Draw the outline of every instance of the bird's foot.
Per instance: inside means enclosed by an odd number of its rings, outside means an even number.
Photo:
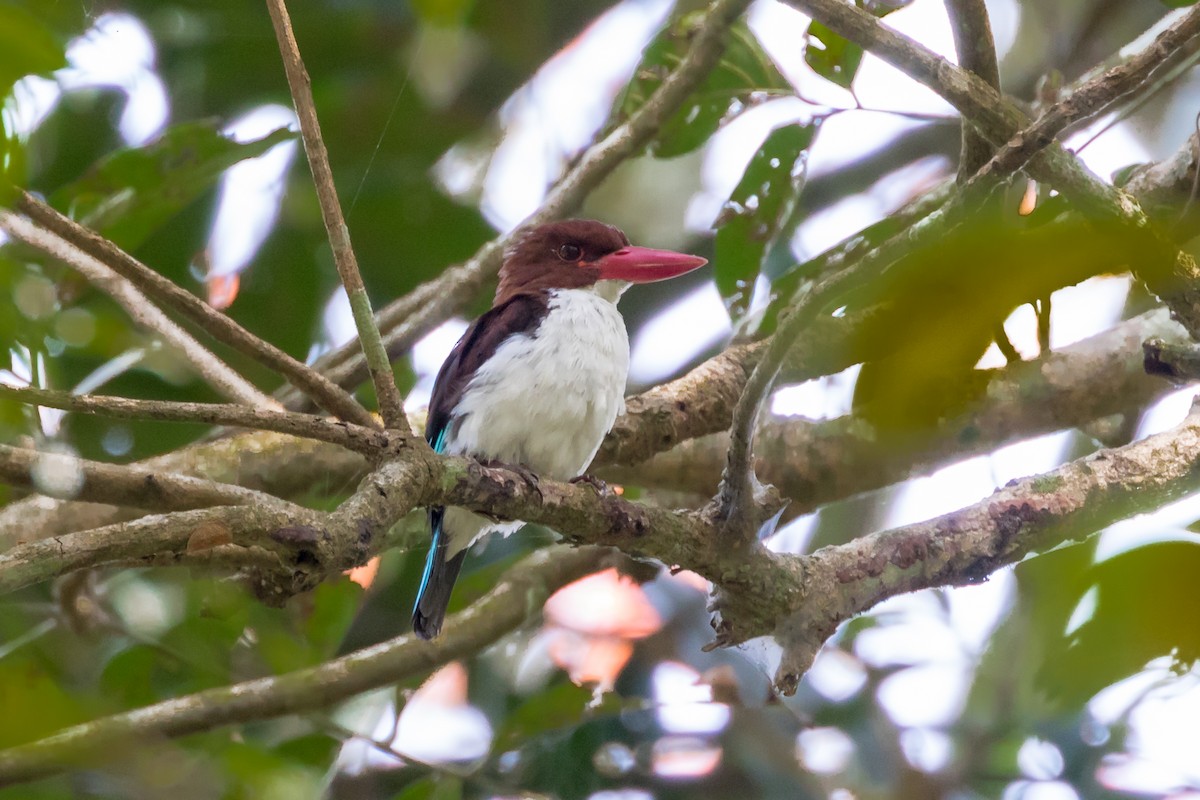
[[[521,464],[509,463],[497,460],[489,460],[482,462],[485,467],[492,468],[496,468],[508,470],[517,473],[525,481],[528,486],[538,494],[539,498],[544,500],[544,496],[540,487],[540,482],[537,474],[527,467]]]
[[[584,474],[568,480],[572,484],[586,484],[592,487],[600,496],[615,496],[617,493],[603,480],[589,474]]]

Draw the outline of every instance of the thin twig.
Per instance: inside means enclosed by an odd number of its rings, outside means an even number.
[[[1021,168],[1042,149],[1048,147],[1057,135],[1068,126],[1087,121],[1103,113],[1114,104],[1152,79],[1153,73],[1184,49],[1200,32],[1200,8],[1192,10],[1157,36],[1153,42],[1133,57],[1083,85],[1062,100],[1056,103],[1002,146],[996,154],[975,176],[1008,175]]]
[[[223,395],[232,400],[252,406],[277,409],[281,404],[260,391],[155,307],[138,289],[99,260],[53,233],[14,213],[0,210],[0,227],[16,238],[66,264],[80,273],[90,282],[121,305],[135,322],[156,334],[179,351],[201,377]]]
[[[102,262],[163,306],[174,310],[194,322],[216,339],[248,355],[286,379],[331,414],[363,426],[378,426],[376,419],[345,391],[313,369],[247,330],[232,319],[139,261],[106,238],[70,219],[26,192],[22,192],[17,202],[17,208],[43,227]]]
[[[598,568],[606,555],[601,548],[554,548],[534,554],[506,573],[492,591],[469,608],[452,616],[439,639],[428,642],[406,635],[306,669],[203,691],[78,725],[41,740],[0,752],[0,786],[27,781],[79,766],[81,759],[109,760],[119,743],[164,736],[173,737],[230,725],[322,709],[366,691],[422,674],[450,661],[477,652],[526,620],[554,590]]]
[[[964,69],[974,73],[998,91],[1000,90],[1000,78],[995,46],[987,10],[983,0],[944,0],[950,21],[960,65]],[[963,183],[988,161],[994,151],[992,145],[970,125],[964,125],[962,131],[962,143],[957,182]]]
[[[343,422],[336,422],[312,415],[232,404],[200,403],[133,399],[113,396],[81,395],[29,387],[14,387],[0,383],[0,395],[26,404],[126,419],[136,419],[240,427],[271,431],[333,443],[364,454],[376,455],[389,444],[386,433],[376,428],[367,428]]]
[[[175,511],[223,505],[247,505],[254,504],[290,507],[290,503],[264,492],[177,473],[157,471],[134,465],[119,465],[93,461],[62,453],[46,452],[0,444],[0,482],[48,495],[79,501],[98,502],[153,511]]]
[[[522,228],[565,216],[578,208],[586,197],[622,162],[640,152],[670,115],[678,110],[722,56],[727,30],[750,4],[750,0],[715,0],[691,39],[690,47],[678,66],[630,118],[584,152],[567,175],[554,187],[538,210],[523,223]],[[378,316],[380,328],[387,332],[384,339],[387,352],[394,357],[408,350],[416,341],[472,300],[487,280],[498,272],[503,253],[516,231],[489,241],[461,266],[452,267],[382,309]],[[346,345],[321,358],[315,365],[339,385],[347,388],[359,384],[367,375],[363,356]],[[290,392],[280,396],[289,408],[298,408],[302,398]]]
[[[297,114],[303,141],[337,270],[346,291],[362,349],[374,386],[381,415],[386,427],[412,435],[403,404],[357,263],[339,201],[311,92],[311,80],[302,61],[284,0],[266,0],[275,30],[289,86]]]
[[[1034,304],[1037,318],[1037,334],[1040,352],[1044,354],[1051,350],[1051,328],[1052,298],[1050,294],[1036,299]]]

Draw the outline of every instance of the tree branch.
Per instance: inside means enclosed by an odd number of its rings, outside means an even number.
[[[978,583],[1003,566],[1016,563],[1030,553],[1045,552],[1064,543],[1083,540],[1109,524],[1172,501],[1200,488],[1200,417],[1193,413],[1178,428],[1120,448],[1100,451],[1045,474],[1014,481],[981,502],[931,520],[865,536],[842,545],[826,547],[802,559],[796,573],[803,576],[804,602],[795,603],[793,614],[775,629],[786,651],[775,681],[782,689],[794,688],[823,642],[840,623],[890,597],[927,588]]]
[[[319,202],[337,270],[347,294],[362,350],[374,386],[381,415],[386,427],[411,435],[403,404],[357,263],[347,226],[342,213],[311,93],[311,81],[300,55],[284,0],[266,0],[272,20],[299,123]]]
[[[171,472],[157,471],[134,465],[118,465],[92,461],[60,453],[46,452],[0,444],[0,482],[57,497],[80,501],[99,502],[154,511],[175,511],[227,505],[263,505],[287,507],[291,504],[267,493]]]
[[[317,530],[321,514],[289,504],[224,506],[156,515],[20,545],[0,554],[0,594],[6,594],[27,586],[81,569],[99,567],[118,562],[125,563],[156,558],[168,553],[180,556],[229,544],[245,547],[255,546],[290,555],[295,549],[281,533],[307,528]],[[289,573],[288,577],[299,588],[307,586]]]
[[[624,161],[640,152],[670,115],[678,110],[720,59],[728,29],[750,4],[750,0],[714,0],[703,21],[697,26],[688,50],[676,69],[672,71],[649,98],[628,120],[586,150],[540,206],[516,231],[493,239],[461,266],[448,268],[437,278],[422,285],[387,306],[379,313],[380,327],[385,330],[385,348],[393,358],[408,350],[417,340],[455,313],[476,296],[486,281],[497,274],[504,251],[522,229],[571,214],[596,187]],[[349,347],[341,347],[317,362],[317,367],[344,388],[356,385],[366,377],[364,359]],[[298,398],[293,392],[281,396],[286,405],[295,409]]]
[[[687,376],[628,400],[628,414],[620,418],[600,451],[593,468],[609,464],[633,465],[686,439],[725,430],[749,372],[767,346],[764,341],[753,345],[744,362],[733,350],[701,365]],[[366,465],[362,457],[338,446],[266,432],[250,432],[188,446],[141,463],[148,468],[194,474],[229,483],[234,482],[287,498],[309,490],[313,485],[328,484],[343,490],[363,476]],[[783,373],[788,380],[800,381],[838,372],[856,363],[882,356],[888,342],[876,342],[864,349],[853,334],[874,312],[866,311],[838,317],[818,316],[783,360]],[[130,518],[128,509],[33,497],[0,508],[0,549],[19,538],[38,538]],[[1178,220],[1180,207],[1190,197],[1197,165],[1197,141],[1194,135],[1170,158],[1137,171],[1126,186],[1160,220]],[[819,275],[832,275],[853,261],[842,257],[820,270]],[[1187,238],[1191,224],[1178,226],[1172,232]],[[860,258],[861,247],[834,248]]]
[[[915,248],[945,236],[954,227],[968,218],[995,185],[995,177],[1015,170],[1053,142],[1053,136],[1068,123],[1094,111],[1146,78],[1154,67],[1200,31],[1200,8],[1186,15],[1159,36],[1145,52],[1080,88],[1075,96],[1063,100],[1009,142],[951,200],[917,224],[903,231],[840,271],[818,282],[790,311],[750,377],[732,418],[729,454],[713,509],[738,539],[744,540],[756,531],[758,521],[773,512],[770,507],[757,508],[765,497],[754,473],[752,451],[757,417],[791,344],[819,316],[839,304],[851,288],[869,284],[881,270]],[[1161,272],[1149,271],[1146,276],[1193,335],[1200,337],[1200,273],[1193,259],[1157,234],[1133,199],[1098,181],[1088,177],[1088,199],[1094,205],[1098,195],[1113,200],[1113,207],[1103,211],[1109,218],[1117,214],[1124,229],[1133,231],[1141,242],[1151,233],[1155,250],[1169,249],[1176,274],[1164,281]],[[938,78],[933,88],[949,86],[942,78],[949,69],[962,80],[994,95],[997,103],[1006,102],[989,86],[886,27],[869,14],[834,0],[796,0],[796,4],[811,12],[814,18],[852,39],[851,32],[880,46],[879,54],[899,65],[914,66],[915,78],[928,73]],[[1194,273],[1195,281],[1178,280],[1180,271]],[[1077,162],[1072,161],[1072,173],[1084,174]],[[1014,120],[1023,118],[1019,111],[1011,109]],[[968,103],[959,107],[966,115]]]
[[[362,453],[375,453],[390,442],[386,433],[376,428],[365,428],[312,415],[229,404],[143,400],[101,395],[80,395],[28,387],[16,387],[0,384],[0,397],[7,397],[22,403],[77,412],[129,419],[139,419],[254,428],[321,440]]]
[[[362,455],[335,444],[268,431],[252,430],[197,443],[139,462],[135,466],[158,472],[175,472],[262,491],[283,498],[309,496],[313,493],[340,494],[349,489],[366,472],[367,463]],[[17,544],[136,518],[143,514],[130,508],[103,504],[57,500],[39,495],[8,504],[0,509],[0,552]]]
[[[115,273],[105,264],[54,234],[13,213],[0,209],[0,227],[16,238],[66,264],[77,271],[96,287],[113,298],[136,323],[159,336],[178,351],[202,378],[227,398],[247,405],[278,409],[279,403],[261,392],[167,317],[127,280]]]
[[[1101,180],[1058,144],[1038,141],[1029,146],[1034,154],[1027,165],[1032,176],[1058,189],[1092,219],[1119,227],[1140,243],[1145,265],[1138,270],[1139,276],[1165,301],[1194,338],[1200,339],[1200,271],[1193,257],[1180,251],[1160,234],[1134,199]],[[866,12],[836,0],[788,0],[792,4],[841,35],[857,43],[941,95],[992,143],[1001,147],[1031,123],[1022,111],[979,78],[951,64],[920,44],[887,27]],[[1150,50],[1157,52],[1164,41],[1180,47],[1200,26],[1200,9],[1193,9],[1157,38]],[[1123,80],[1114,82],[1114,91],[1126,85]],[[1014,148],[1024,150],[1025,146],[1014,142]]]
[[[1071,428],[1083,428],[1114,414],[1133,414],[1175,389],[1168,382],[1146,375],[1142,368],[1142,342],[1152,336],[1176,346],[1189,340],[1185,331],[1159,308],[1061,350],[1042,354],[1039,358],[992,371],[980,401],[953,418],[942,420],[935,428],[902,439],[882,438],[868,421],[853,415],[818,422],[799,417],[768,417],[757,433],[757,472],[789,499],[788,515],[808,513],[825,504],[931,472],[953,462],[1029,438]],[[730,440],[727,432],[694,439],[635,466],[601,468],[599,475],[614,482],[706,495],[717,487]]]
[[[0,752],[0,786],[29,781],[69,769],[101,767],[118,753],[133,755],[145,740],[163,736],[174,737],[236,724],[326,708],[361,693],[423,674],[455,659],[472,655],[524,623],[555,590],[603,566],[611,555],[597,548],[552,548],[533,554],[507,572],[490,592],[467,609],[451,616],[441,636],[433,642],[402,636],[310,668],[205,691],[75,726],[44,739]]]
[[[145,265],[104,237],[72,220],[26,192],[21,192],[16,207],[35,222],[101,262],[166,308],[170,308],[192,321],[218,340],[246,354],[283,377],[330,413],[355,424],[371,427],[379,426],[377,420],[345,391],[313,369],[247,330],[228,316],[214,309],[197,297]]]
[[[1200,9],[1194,9],[1161,33],[1142,51],[1084,84],[1052,106],[1003,145],[990,162],[980,169],[976,177],[1004,176],[1023,168],[1038,152],[1051,144],[1056,136],[1069,126],[1088,121],[1103,113],[1114,104],[1151,80],[1156,70],[1182,52],[1194,50],[1200,43]]]
[[[290,582],[269,587],[277,592],[298,591],[369,555],[376,536],[415,505],[453,505],[548,525],[577,541],[616,547],[628,553],[695,570],[716,584],[719,619],[714,646],[734,645],[756,636],[774,634],[785,644],[785,659],[775,681],[781,690],[791,691],[824,638],[842,621],[899,592],[979,581],[1000,567],[1063,542],[1080,539],[1114,521],[1153,508],[1200,487],[1200,415],[1193,415],[1178,429],[1123,447],[1099,452],[1042,475],[1013,482],[987,500],[930,521],[867,536],[805,556],[779,556],[753,543],[741,548],[728,548],[710,514],[663,510],[600,494],[585,486],[542,480],[535,484],[516,472],[412,448],[380,466],[341,507],[328,515],[307,512],[299,525],[272,509],[249,507],[223,508],[146,518],[129,544],[162,555],[156,539],[166,535],[179,548],[185,527],[171,528],[179,518],[190,522],[239,519],[244,523],[231,533],[234,543],[265,546],[291,557],[284,566],[308,565],[309,573],[282,573]],[[0,582],[47,578],[46,567],[33,568],[33,552],[59,560],[59,567],[79,568],[116,554],[109,535],[88,549],[75,545],[97,532],[84,533],[14,549],[4,556],[21,565]],[[253,513],[264,514],[267,522],[244,515]]]
[[[983,0],[944,0],[950,21],[960,66],[976,75],[995,89],[1000,91],[1000,77],[994,41],[987,10]],[[994,150],[990,143],[969,125],[963,125],[961,152],[958,174],[958,183],[963,183],[990,159]]]

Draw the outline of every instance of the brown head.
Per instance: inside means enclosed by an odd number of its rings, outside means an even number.
[[[497,304],[517,294],[564,288],[588,288],[603,280],[646,283],[668,279],[691,271],[707,263],[705,258],[669,251],[631,246],[625,234],[615,227],[594,220],[572,219],[540,225],[531,229],[518,239],[506,253],[496,297]]]

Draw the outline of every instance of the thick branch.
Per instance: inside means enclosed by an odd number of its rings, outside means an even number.
[[[785,655],[775,680],[782,689],[794,687],[821,645],[838,623],[893,596],[927,588],[977,583],[1005,565],[1016,563],[1030,553],[1044,552],[1066,542],[1080,541],[1106,526],[1137,513],[1155,509],[1200,488],[1200,417],[1193,414],[1178,428],[1118,449],[1100,451],[1050,472],[1011,483],[983,501],[935,519],[866,536],[803,557],[798,573],[803,576],[805,602],[795,603],[793,615],[775,629],[785,646]]]
[[[283,498],[310,496],[314,492],[339,494],[349,489],[366,470],[368,464],[362,455],[334,444],[267,431],[255,430],[197,443],[139,462],[134,466],[152,471],[176,472],[222,483],[232,483]],[[63,501],[39,495],[8,504],[0,509],[0,552],[17,544],[135,518],[143,514],[128,507],[78,501]]]
[[[78,501],[101,502],[153,511],[177,511],[215,506],[244,505],[291,506],[273,495],[237,486],[170,472],[157,471],[134,465],[117,465],[83,459],[73,456],[0,444],[0,482],[53,496],[59,496]]]
[[[26,192],[21,192],[16,207],[37,223],[100,261],[165,307],[172,309],[197,324],[216,339],[248,355],[283,377],[330,413],[350,422],[369,427],[378,426],[376,419],[345,391],[313,369],[247,330],[226,315],[214,309],[197,297],[145,265],[104,237],[70,219]]]
[[[249,405],[268,408],[279,407],[279,403],[261,392],[167,317],[127,280],[115,273],[105,264],[54,234],[13,213],[0,209],[0,227],[16,238],[70,266],[123,307],[136,323],[159,336],[179,352],[202,378],[229,399]]]
[[[260,547],[280,551],[288,550],[272,539],[272,533],[304,525],[315,526],[319,515],[296,506],[284,508],[276,504],[227,506],[157,515],[21,545],[0,554],[0,595],[77,570],[158,557],[166,553],[179,555],[229,544]]]
[[[870,423],[853,415],[819,422],[797,417],[768,417],[757,434],[756,471],[789,499],[788,514],[804,514],[830,502],[931,472],[946,465],[1021,440],[1069,428],[1089,429],[1092,423],[1115,414],[1135,413],[1174,389],[1170,383],[1146,375],[1142,368],[1142,342],[1152,336],[1177,345],[1187,341],[1187,333],[1161,308],[1123,323],[1115,328],[1029,362],[1016,362],[994,372],[980,401],[956,417],[941,421],[936,429],[914,433],[901,439],[881,437]],[[729,442],[727,433],[692,440],[633,467],[601,469],[604,478],[657,488],[708,495],[717,487]]]
[[[269,546],[278,551],[307,550],[308,556],[294,562],[312,565],[312,575],[295,577],[296,589],[306,588],[330,569],[344,569],[350,559],[365,557],[375,536],[415,505],[440,504],[455,505],[548,525],[577,540],[617,547],[629,553],[692,569],[716,583],[721,616],[715,644],[728,645],[773,633],[785,643],[787,653],[776,681],[781,690],[790,691],[824,639],[845,619],[890,596],[915,589],[974,582],[1028,554],[1083,537],[1116,520],[1154,508],[1200,486],[1200,416],[1192,416],[1178,429],[1120,448],[1102,451],[1043,475],[1014,482],[982,502],[934,520],[868,536],[805,557],[773,555],[758,545],[730,549],[717,534],[719,529],[707,514],[669,511],[598,494],[589,487],[544,480],[535,484],[519,473],[411,448],[380,467],[340,509],[323,517],[307,514],[307,524],[255,525],[234,530],[233,543]],[[21,584],[28,581],[33,549],[48,548],[41,558],[69,558],[68,567],[88,566],[99,551],[74,545],[95,532],[18,548],[6,556],[21,563]],[[136,539],[143,547],[176,519],[201,520],[217,514],[278,513],[267,509],[241,507],[146,518]],[[180,531],[173,532],[175,547],[182,541]],[[107,536],[96,547],[110,547]]]
[[[630,118],[584,152],[567,175],[554,187],[538,210],[524,222],[521,229],[570,214],[619,164],[641,152],[669,116],[678,110],[720,59],[728,29],[750,4],[750,0],[715,0],[693,35],[688,50],[677,67]],[[389,332],[384,336],[388,354],[398,357],[420,338],[472,300],[499,269],[503,253],[517,231],[489,241],[463,265],[445,270],[438,278],[420,286],[405,297],[396,300],[379,313],[380,327]],[[319,361],[316,366],[341,386],[356,386],[366,375],[363,358],[344,346]],[[298,398],[290,392],[282,397],[289,407],[294,407]]]
[[[300,55],[284,0],[266,0],[273,24],[302,134],[302,139],[313,176],[319,203],[339,276],[347,294],[362,350],[375,390],[384,426],[411,434],[403,408],[403,404],[357,263],[339,201],[311,92],[311,81]]]
[[[209,690],[79,725],[38,741],[0,752],[0,785],[17,783],[84,766],[101,766],[117,752],[133,753],[142,741],[163,736],[174,737],[230,725],[326,708],[363,692],[423,674],[447,662],[474,654],[525,622],[555,590],[603,566],[608,556],[603,550],[553,548],[532,555],[506,573],[490,593],[465,610],[452,616],[438,640],[426,642],[406,635],[306,669]]]

